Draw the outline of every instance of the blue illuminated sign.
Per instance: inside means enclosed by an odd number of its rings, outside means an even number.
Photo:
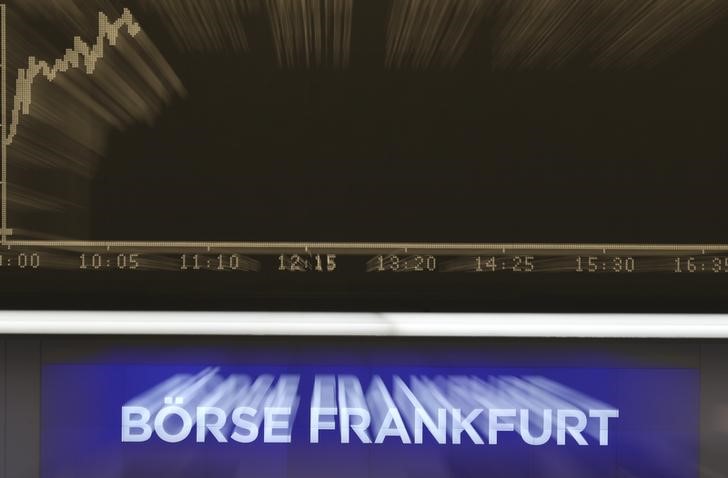
[[[423,444],[426,433],[438,444],[461,444],[465,434],[474,445],[497,445],[499,433],[516,432],[527,445],[540,446],[554,439],[557,445],[564,446],[568,436],[581,446],[589,446],[588,436],[601,446],[609,446],[609,420],[619,417],[620,410],[543,376],[410,376],[407,382],[398,375],[385,380],[379,375],[372,377],[366,393],[359,378],[352,375],[315,375],[309,413],[309,442],[318,444],[323,431],[339,431],[340,443],[351,443],[353,434],[359,444],[382,444],[387,438],[404,444]],[[219,367],[205,369],[195,375],[177,374],[125,404],[121,410],[121,441],[127,443],[144,443],[155,437],[167,443],[180,443],[194,434],[196,442],[238,443],[245,444],[261,439],[265,443],[292,443],[292,431],[300,400],[299,391],[300,375],[263,375],[253,378],[247,375],[219,376]]]
[[[265,366],[257,359],[247,364],[228,360],[220,364],[209,362],[211,354],[191,352],[182,360],[169,357],[141,360],[100,359],[86,364],[46,364],[43,370],[42,477],[72,476],[77,478],[171,476],[186,478],[206,476],[270,478],[409,477],[607,477],[620,476],[697,478],[699,385],[697,369],[645,368],[616,359],[602,359],[591,367],[574,366],[506,367],[484,367],[487,357],[449,355],[446,366],[433,366],[433,358],[417,361],[418,353],[374,356],[312,352],[282,365],[280,358]]]

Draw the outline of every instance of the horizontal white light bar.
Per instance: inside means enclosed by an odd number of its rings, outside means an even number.
[[[587,337],[644,338],[728,338],[728,315],[648,315],[626,314],[445,314],[423,313],[249,313],[149,312],[0,312],[0,334],[85,334],[176,335],[297,335],[308,336],[321,335],[455,337]]]

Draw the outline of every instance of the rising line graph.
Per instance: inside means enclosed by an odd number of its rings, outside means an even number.
[[[57,59],[51,63],[30,57],[28,63],[28,67],[19,70],[16,85],[16,93],[13,103],[12,115],[6,144],[11,145],[17,133],[17,129],[22,115],[29,115],[32,99],[32,88],[35,81],[42,76],[52,83],[59,73],[68,72],[71,68],[78,69],[81,65],[81,59],[88,75],[93,74],[97,64],[104,56],[107,41],[110,46],[115,47],[124,26],[131,37],[135,37],[142,29],[134,19],[131,11],[125,8],[120,18],[113,22],[103,13],[99,12],[98,35],[94,44],[88,44],[77,35],[74,39],[73,48],[67,49],[63,57]]]
[[[29,57],[27,67],[19,69],[16,82],[16,87],[9,124],[7,116],[7,5],[0,4],[0,20],[2,31],[0,40],[2,76],[1,85],[2,93],[2,163],[1,167],[2,201],[1,238],[2,244],[6,244],[8,236],[12,236],[12,230],[7,227],[7,148],[15,139],[22,116],[29,115],[32,102],[32,91],[35,81],[42,77],[52,83],[60,73],[80,68],[82,63],[88,76],[94,73],[97,63],[103,58],[107,46],[115,47],[124,28],[132,38],[142,30],[129,9],[124,9],[120,17],[113,22],[103,12],[99,12],[98,23],[98,34],[93,44],[86,43],[79,35],[73,39],[73,47],[67,49],[62,57],[49,62]]]

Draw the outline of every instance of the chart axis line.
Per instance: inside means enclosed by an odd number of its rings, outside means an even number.
[[[336,250],[356,252],[377,251],[425,251],[442,252],[451,251],[470,252],[487,251],[504,253],[518,251],[589,252],[606,254],[610,252],[628,251],[661,253],[690,252],[701,254],[712,252],[728,253],[728,244],[650,244],[628,243],[437,243],[415,242],[273,242],[193,241],[126,241],[40,240],[8,240],[4,244],[9,247],[91,248],[164,249],[231,249],[255,251],[260,250],[299,250],[305,252],[325,250]]]
[[[6,18],[7,10],[6,4],[0,4],[0,20],[2,31],[0,38],[0,61],[2,65],[0,90],[2,114],[2,127],[1,131],[2,139],[2,148],[0,169],[1,193],[0,205],[1,213],[1,226],[0,239],[3,245],[6,244],[8,235],[7,212],[7,146],[8,141],[7,114],[7,24]]]

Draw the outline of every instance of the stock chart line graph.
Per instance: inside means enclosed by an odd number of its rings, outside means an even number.
[[[12,116],[6,141],[8,145],[13,144],[22,115],[30,114],[33,84],[39,76],[45,77],[49,82],[53,82],[58,74],[67,72],[72,68],[79,68],[82,62],[88,75],[93,74],[97,63],[103,59],[107,41],[110,47],[116,46],[119,36],[125,27],[130,37],[135,37],[141,30],[140,24],[136,23],[130,11],[126,8],[120,18],[113,22],[103,13],[99,11],[98,36],[94,44],[90,45],[77,36],[74,39],[73,49],[67,49],[64,56],[55,60],[52,64],[32,57],[28,59],[28,68],[19,70],[18,74],[15,97],[13,103]]]
[[[0,0],[1,129],[0,214],[0,307],[28,307],[44,295],[73,308],[195,305],[225,309],[266,307],[328,309],[336,307],[400,309],[400,297],[417,310],[614,310],[676,311],[702,301],[712,310],[728,309],[728,222],[720,207],[727,199],[728,3],[711,0],[605,0],[597,5],[591,0],[52,0]]]
[[[13,229],[8,223],[8,148],[14,144],[24,117],[30,115],[33,107],[33,89],[38,80],[44,80],[52,84],[59,76],[73,70],[79,70],[89,76],[93,75],[106,53],[117,45],[124,34],[133,39],[142,31],[143,25],[129,8],[124,8],[117,17],[98,11],[97,37],[88,43],[79,36],[74,36],[72,46],[60,57],[45,61],[30,55],[25,65],[17,71],[14,95],[8,109],[7,7],[4,3],[0,8],[2,15],[2,245],[12,247],[57,247],[154,248],[169,249],[192,248],[231,248],[243,250],[291,250],[307,252],[314,250],[333,250],[357,253],[364,251],[454,251],[464,253],[468,251],[513,251],[528,250],[551,251],[656,251],[670,252],[681,251],[728,251],[728,245],[712,242],[643,244],[627,242],[562,243],[498,242],[356,241],[190,241],[185,239],[168,241],[124,240],[31,239],[11,240]],[[470,44],[483,16],[483,3],[478,1],[465,4],[451,2],[456,13],[464,5],[471,9],[461,15],[466,21],[459,29],[444,21],[455,14],[433,15],[430,10],[420,11],[407,3],[394,5],[390,13],[392,17],[386,29],[385,64],[396,63],[406,65],[405,57],[412,52],[429,60],[423,62],[429,65],[432,55],[446,59],[445,63],[455,63]],[[430,43],[457,49],[457,54],[443,50],[432,49],[424,51],[420,39],[425,34],[417,30],[411,31],[412,18],[419,18],[415,13],[430,22],[432,15],[442,22],[443,37],[459,39],[441,44],[432,39]],[[336,50],[337,63],[348,64],[351,60],[349,50],[352,9],[351,2],[344,2],[343,20],[332,14],[323,15],[342,32],[342,47]],[[289,18],[291,26],[274,31],[276,53],[295,47],[299,43],[285,44],[290,32],[298,28],[296,18]],[[290,6],[285,0],[269,3],[270,15],[277,11],[273,7]],[[535,51],[530,37],[523,37],[522,50]],[[320,38],[316,37],[317,52],[325,42]],[[307,10],[306,16],[317,19],[318,15]],[[307,19],[303,26],[319,22]],[[308,52],[308,47],[299,47],[301,51]],[[403,34],[407,41],[399,39]],[[398,10],[397,5],[406,7]]]
[[[3,245],[12,233],[7,224],[7,149],[16,137],[22,116],[30,114],[33,95],[32,91],[36,78],[43,77],[52,83],[59,74],[81,67],[82,62],[88,75],[93,74],[97,63],[104,58],[107,41],[110,47],[115,47],[124,27],[131,37],[135,37],[142,29],[127,8],[119,18],[112,22],[103,12],[99,12],[98,33],[95,43],[89,44],[82,40],[80,36],[75,36],[73,47],[66,50],[64,56],[52,62],[48,62],[30,57],[26,68],[19,69],[17,77],[15,94],[12,104],[11,118],[8,125],[7,113],[7,6],[3,3],[0,7],[2,30],[2,136],[2,239]]]

